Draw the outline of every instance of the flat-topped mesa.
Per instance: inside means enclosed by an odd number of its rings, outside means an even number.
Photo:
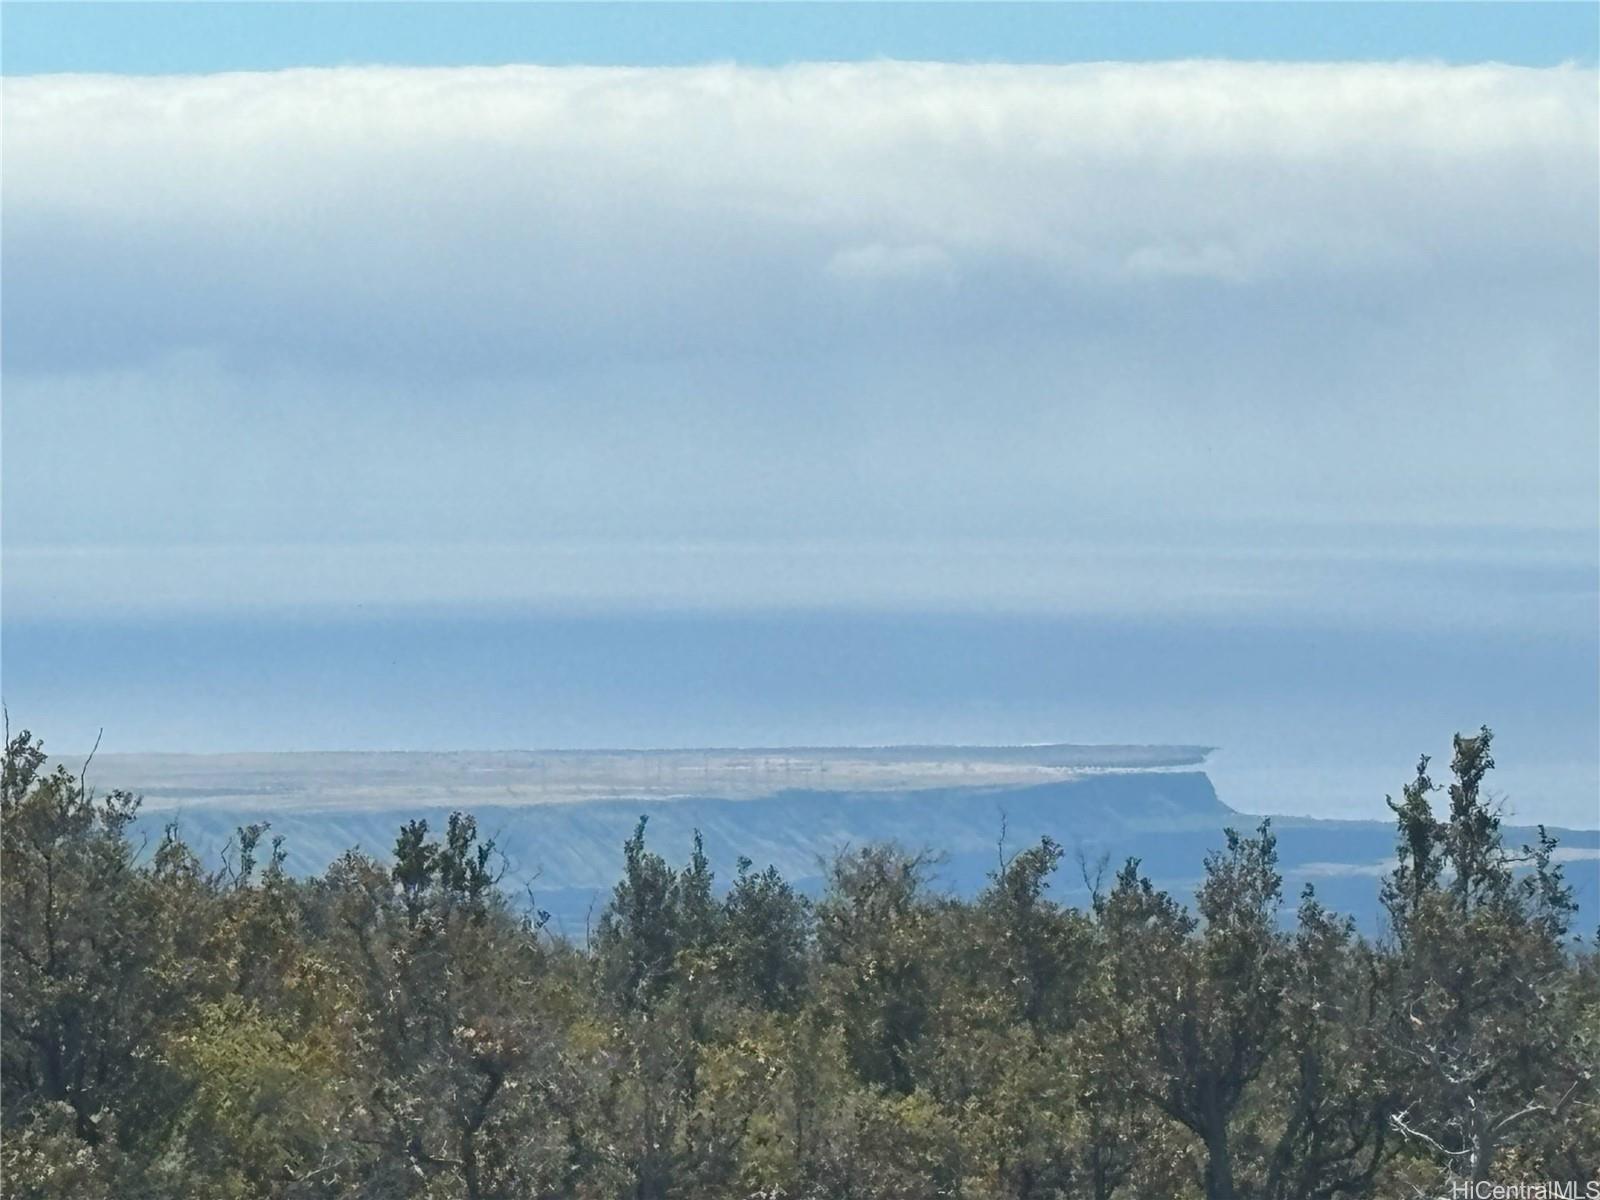
[[[419,819],[440,830],[454,810],[471,812],[503,853],[512,890],[533,887],[539,906],[557,914],[557,928],[579,937],[607,898],[621,868],[623,845],[646,814],[651,847],[675,862],[684,860],[698,831],[720,882],[730,880],[742,856],[813,891],[822,886],[819,863],[841,848],[891,840],[939,855],[939,885],[969,896],[987,885],[1001,840],[1012,852],[1049,835],[1071,855],[1051,886],[1064,902],[1087,903],[1077,863],[1110,871],[1132,855],[1156,883],[1185,898],[1203,873],[1204,857],[1222,844],[1224,828],[1249,829],[1260,820],[1227,807],[1203,770],[1205,747],[1051,745],[1002,747],[923,746],[551,751],[488,753],[341,753],[101,756],[89,773],[93,787],[125,787],[147,797],[136,835],[152,847],[173,819],[191,846],[214,864],[239,826],[266,820],[283,843],[292,873],[316,875],[352,846],[386,859],[402,824]],[[1379,881],[1393,852],[1394,828],[1388,821],[1335,823],[1275,821],[1289,895],[1313,881],[1320,894],[1376,929]],[[1595,905],[1594,872],[1571,871],[1587,915]],[[1600,834],[1566,835],[1562,846],[1594,849]]]
[[[106,755],[95,761],[98,780],[143,794],[148,809],[256,806],[264,815],[291,810],[381,810],[430,805],[476,808],[631,800],[719,799],[753,800],[785,794],[908,793],[952,789],[1024,788],[1110,773],[1171,771],[1204,763],[1209,747],[1049,744],[1005,746],[756,747],[742,748],[547,750],[488,752],[323,752],[204,755]]]
[[[283,838],[291,872],[315,875],[352,845],[385,858],[402,824],[416,819],[442,829],[452,811],[471,811],[521,878],[538,879],[542,905],[576,921],[615,881],[621,849],[642,816],[648,816],[651,845],[672,859],[686,854],[698,832],[718,876],[727,880],[741,856],[776,868],[791,880],[816,882],[819,862],[843,847],[893,841],[939,854],[948,884],[966,892],[982,886],[993,864],[998,838],[1017,849],[1047,836],[1090,854],[1130,852],[1136,838],[1215,834],[1238,816],[1221,803],[1204,772],[1168,766],[1082,765],[976,762],[959,754],[890,762],[842,754],[586,754],[569,756],[294,756],[293,771],[273,777],[234,778],[227,792],[215,790],[220,778],[191,771],[177,790],[169,779],[139,820],[150,835],[175,818],[192,846],[218,853],[239,826],[265,820]],[[361,763],[376,758],[388,760],[390,778],[359,772]],[[347,778],[335,778],[317,768],[330,757],[342,757]],[[542,790],[537,777],[541,768],[551,774]]]

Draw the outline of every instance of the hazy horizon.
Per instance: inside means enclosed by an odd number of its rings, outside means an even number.
[[[1589,673],[1600,639],[1527,634],[1391,633],[1194,622],[1171,625],[1008,616],[789,613],[724,617],[686,616],[354,619],[307,622],[248,620],[17,625],[8,629],[6,697],[14,727],[29,725],[60,752],[87,750],[103,725],[102,751],[451,750],[830,744],[1155,743],[1217,746],[1205,766],[1225,803],[1243,811],[1387,819],[1384,794],[1397,794],[1422,752],[1447,762],[1450,734],[1487,723],[1497,731],[1495,787],[1524,820],[1594,828],[1600,704]]]
[[[505,9],[464,25],[443,8],[375,6],[325,19],[297,9],[5,11],[4,701],[51,746],[162,750],[1016,740],[1210,743],[1223,799],[1246,810],[1378,815],[1423,752],[1446,756],[1453,731],[1495,728],[1499,786],[1526,818],[1592,826],[1600,787],[1600,257],[1596,23],[1557,8],[1215,10],[1020,8],[989,25],[961,6],[879,12],[693,11],[669,38],[631,9],[597,25],[560,10]]]

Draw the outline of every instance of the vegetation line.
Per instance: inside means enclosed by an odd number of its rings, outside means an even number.
[[[1464,1183],[1589,1180],[1600,1163],[1600,958],[1568,929],[1575,908],[1550,836],[1509,848],[1481,785],[1493,765],[1489,729],[1455,739],[1448,786],[1436,789],[1425,757],[1396,802],[1397,864],[1384,883],[1385,935],[1372,942],[1305,888],[1291,928],[1279,920],[1283,888],[1271,823],[1227,839],[1208,859],[1193,913],[1154,886],[1132,858],[1114,872],[1080,863],[1092,900],[1080,910],[1047,895],[1064,851],[1050,838],[998,858],[986,890],[967,901],[931,889],[928,858],[888,844],[836,855],[818,901],[746,858],[720,893],[698,835],[682,868],[650,848],[644,818],[622,848],[622,876],[583,945],[560,938],[501,885],[500,855],[469,814],[403,826],[388,862],[351,850],[316,878],[295,879],[267,823],[242,826],[214,871],[170,828],[153,848],[132,842],[139,799],[119,790],[98,797],[26,731],[6,738],[0,805],[3,995],[0,1028],[4,1194],[9,1197],[264,1198],[880,1200],[1206,1197],[1260,1200],[1447,1195]]]

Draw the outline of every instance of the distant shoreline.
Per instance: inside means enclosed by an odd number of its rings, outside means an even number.
[[[1097,745],[1050,743],[1030,746],[926,745],[797,747],[479,751],[321,751],[218,754],[108,754],[95,757],[88,773],[92,785],[139,792],[150,809],[254,803],[269,809],[379,809],[431,802],[468,807],[577,803],[620,799],[665,800],[714,796],[729,799],[761,799],[787,792],[838,793],[903,793],[929,789],[1014,787],[1068,781],[1095,774],[1191,769],[1202,766],[1213,748],[1187,745]],[[72,770],[83,760],[57,755]]]

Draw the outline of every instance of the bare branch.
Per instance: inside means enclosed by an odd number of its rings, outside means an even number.
[[[1442,1145],[1439,1141],[1409,1124],[1408,1119],[1410,1110],[1406,1109],[1390,1116],[1391,1125],[1407,1139],[1415,1138],[1426,1143],[1444,1155],[1455,1158],[1464,1157],[1472,1153],[1470,1148],[1452,1150]]]
[[[86,797],[89,795],[87,781],[87,772],[97,752],[103,737],[103,727],[99,728],[94,744],[79,771],[79,792]]]

